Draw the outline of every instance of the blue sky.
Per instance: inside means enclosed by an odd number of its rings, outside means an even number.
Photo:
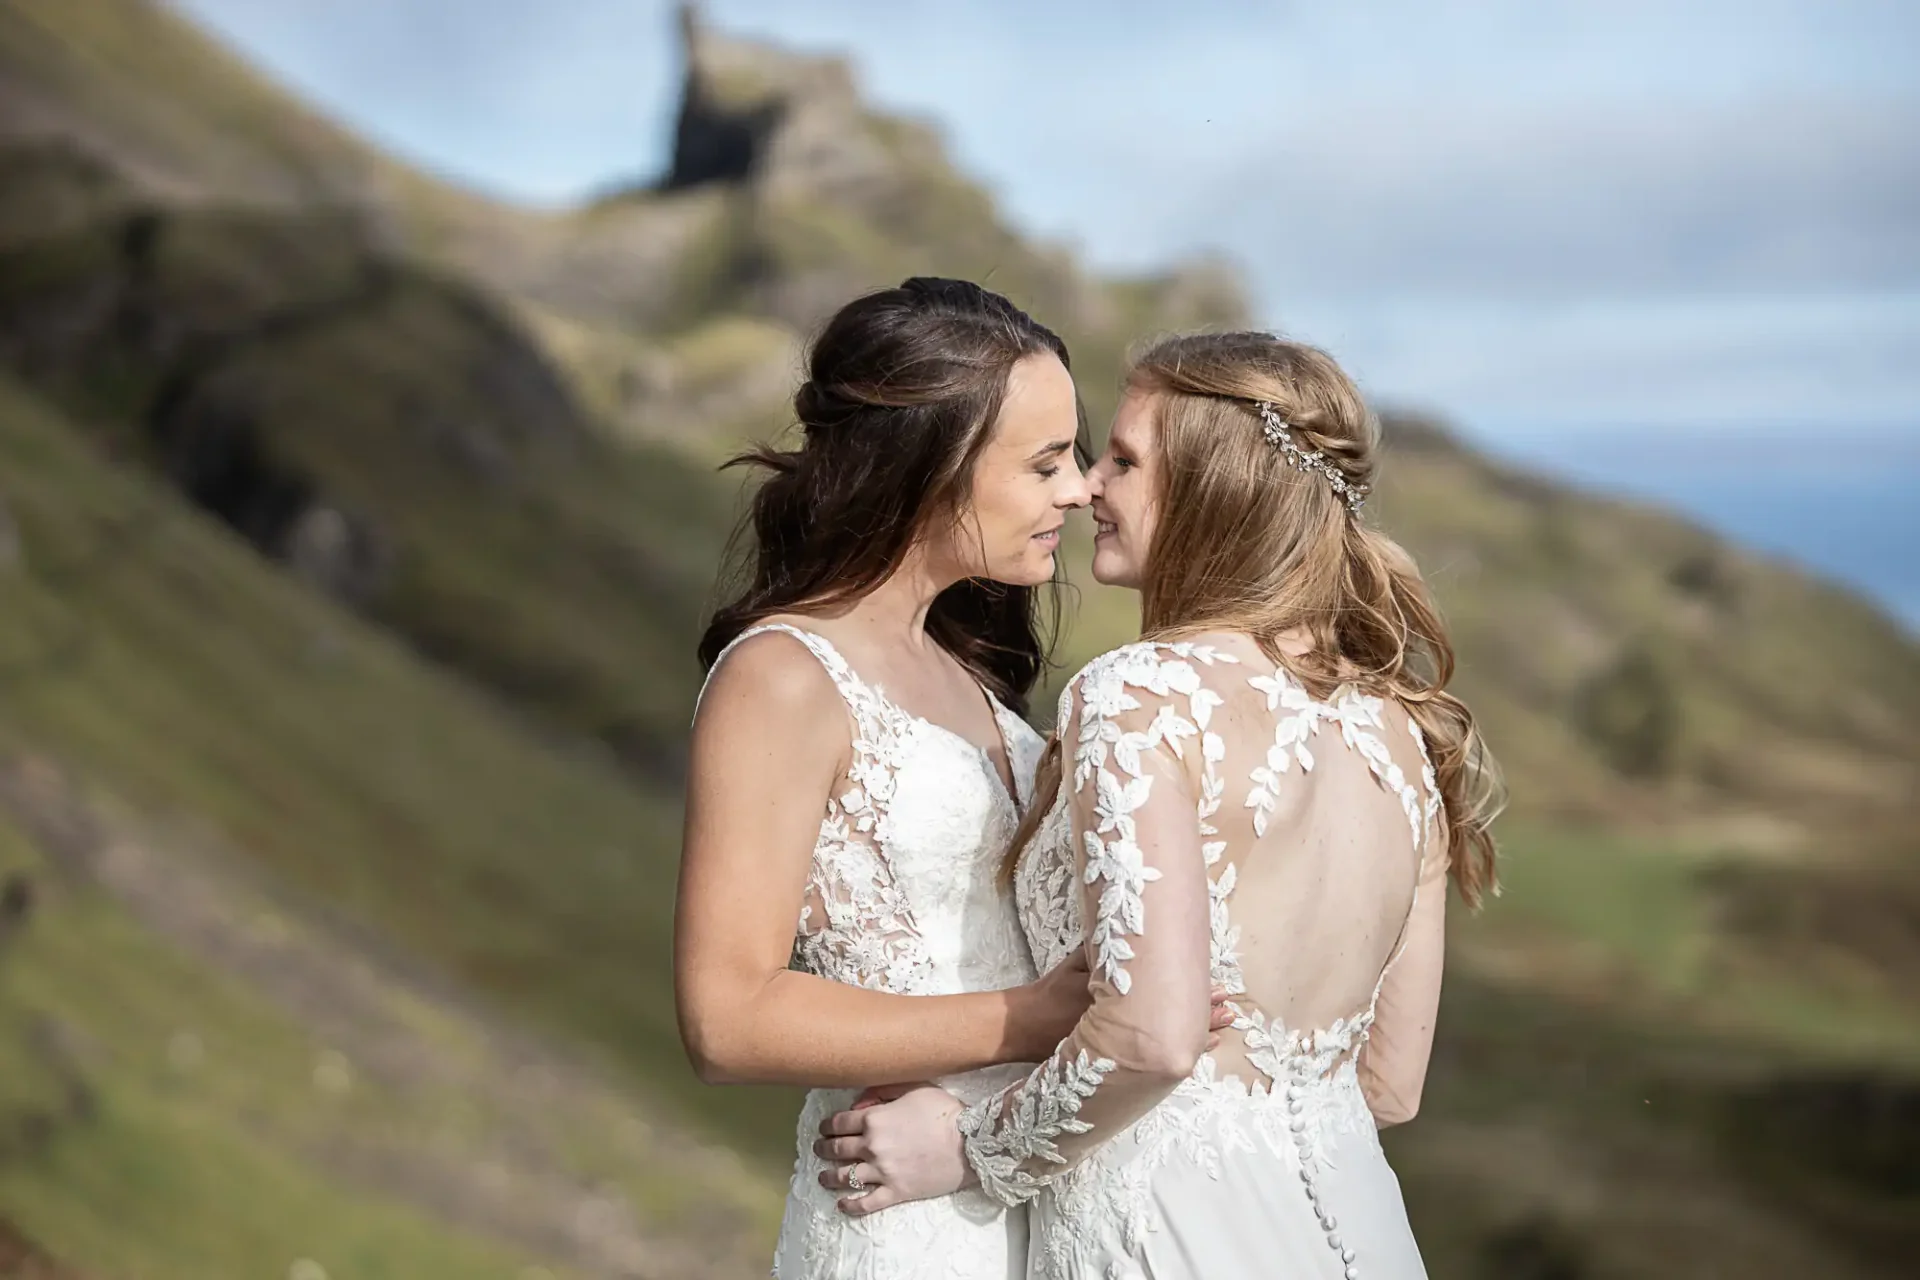
[[[1223,253],[1242,270],[1263,321],[1331,347],[1383,401],[1432,405],[1482,435],[1520,440],[1588,427],[1819,428],[1920,447],[1920,6],[1899,0],[1353,2],[1312,6],[1219,0],[914,3],[909,0],[710,0],[712,23],[809,49],[849,52],[876,102],[939,121],[963,167],[992,186],[1016,223],[1113,267],[1144,268],[1202,249]],[[499,195],[554,205],[664,166],[678,76],[670,6],[662,0],[175,0],[286,83],[397,153]]]

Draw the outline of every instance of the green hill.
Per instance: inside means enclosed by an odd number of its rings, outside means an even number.
[[[641,767],[670,769],[691,705],[689,646],[729,515],[730,492],[705,468],[655,444],[616,448],[592,428],[547,358],[489,296],[437,271],[375,254],[342,218],[244,208],[141,209],[0,250],[0,316],[15,365],[124,456],[141,459],[264,552],[408,638],[419,650],[491,685],[546,718],[627,751]]]
[[[778,432],[803,333],[853,291],[924,271],[985,277],[1068,334],[1093,412],[1105,414],[1125,343],[1153,330],[1241,320],[1245,306],[1218,265],[1108,281],[1014,230],[926,127],[869,111],[849,68],[686,25],[687,78],[671,172],[562,213],[518,211],[409,170],[294,101],[160,6],[136,0],[0,0],[0,875],[23,874],[36,908],[0,955],[0,1227],[97,1276],[253,1274],[311,1256],[337,1275],[636,1273],[622,1248],[676,1260],[651,1274],[742,1273],[764,1254],[791,1122],[790,1095],[696,1086],[674,1037],[666,962],[683,738],[698,676],[690,653],[737,494],[710,464],[744,437]],[[1421,557],[1459,634],[1462,689],[1482,712],[1516,791],[1509,896],[1460,930],[1429,1107],[1393,1144],[1437,1275],[1878,1274],[1909,1245],[1910,1168],[1873,1141],[1918,1093],[1913,819],[1920,761],[1920,648],[1868,604],[1652,510],[1594,499],[1492,463],[1427,421],[1395,415],[1378,517]],[[1084,583],[1067,665],[1129,634],[1130,600]],[[1865,1118],[1801,1161],[1806,1113]],[[515,1086],[531,1062],[564,1075],[571,1104]],[[299,960],[270,964],[241,920],[259,917]],[[327,1244],[309,1249],[286,1224],[296,1200]],[[115,834],[68,848],[68,814]]]
[[[319,1138],[439,1152],[442,1128],[475,1169],[519,1127],[562,1149],[533,1158],[509,1144],[502,1160],[625,1189],[648,1231],[684,1237],[682,1195],[701,1194],[765,1230],[769,1183],[701,1175],[681,1184],[659,1177],[660,1146],[686,1145],[685,1105],[697,1096],[716,1125],[728,1111],[690,1079],[676,1043],[667,977],[671,866],[678,824],[671,802],[634,787],[610,754],[528,733],[524,720],[286,575],[163,485],[102,457],[98,446],[9,383],[0,382],[0,493],[19,551],[0,576],[0,870],[22,870],[40,907],[0,955],[0,1070],[11,1122],[36,1114],[53,1082],[27,1052],[38,1024],[90,1045],[76,1069],[100,1101],[52,1135],[44,1158],[0,1150],[0,1211],[89,1267],[169,1263],[180,1276],[224,1260],[298,1238],[286,1204],[325,1192],[319,1242],[354,1243],[396,1275],[463,1274],[483,1252],[405,1221],[446,1207],[420,1189],[404,1196],[319,1160]],[[552,1101],[471,1096],[491,1075],[512,1076],[512,1035],[465,1008],[461,992],[580,1046],[573,1075],[599,1062],[619,1082],[568,1091],[581,1110],[559,1131]],[[368,1085],[343,1117],[317,1109],[309,1078],[317,1054],[363,1041]],[[220,1090],[179,1095],[158,1072],[177,1033],[202,1041]],[[263,928],[283,941],[266,960],[231,949]],[[115,871],[117,860],[142,851],[155,863],[144,886]],[[659,1141],[613,1141],[610,1119]],[[175,1163],[207,1186],[155,1176]],[[532,1227],[520,1234],[521,1253],[542,1256]],[[444,1259],[412,1271],[398,1259]],[[310,972],[273,972],[296,959]]]

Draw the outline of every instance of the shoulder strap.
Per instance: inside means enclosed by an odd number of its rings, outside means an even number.
[[[762,623],[746,629],[728,643],[716,657],[703,682],[695,709],[696,717],[707,688],[722,664],[735,648],[754,636],[774,632],[786,634],[799,641],[819,660],[842,697],[855,712],[857,719],[865,687],[839,652],[829,641],[815,633],[784,623]]]
[[[707,682],[733,648],[749,638],[765,632],[782,632],[799,641],[821,662],[845,703],[853,723],[851,789],[835,799],[860,831],[871,833],[885,860],[891,848],[891,803],[902,744],[911,729],[911,718],[862,680],[830,641],[816,633],[784,623],[763,623],[745,630],[720,652],[708,674]]]

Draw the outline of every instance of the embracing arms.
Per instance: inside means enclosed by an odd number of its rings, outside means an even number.
[[[876,1189],[839,1205],[850,1214],[868,1214],[904,1201],[950,1192],[973,1178],[1004,1203],[1019,1203],[1154,1107],[1190,1075],[1218,1019],[1210,1017],[1210,905],[1196,785],[1210,694],[1144,706],[1109,667],[1075,689],[1061,721],[1071,825],[1087,939],[1092,1004],[1063,1042],[1028,1076],[967,1110],[937,1088],[900,1091],[897,1101],[831,1116],[816,1151],[837,1166],[822,1177],[828,1187],[850,1187],[849,1168]],[[1167,694],[1164,667],[1152,681]]]
[[[1081,875],[1092,1003],[1070,1036],[1025,1080],[969,1109],[959,1120],[968,1160],[986,1190],[1005,1203],[1018,1203],[1159,1103],[1190,1073],[1206,1047],[1209,1030],[1210,936],[1209,887],[1196,812],[1195,762],[1202,749],[1198,728],[1167,700],[1141,705],[1124,684],[1095,680],[1078,693],[1095,704],[1075,708],[1077,724],[1064,731],[1076,744],[1066,785]]]
[[[748,639],[714,672],[693,731],[686,822],[675,922],[675,988],[681,1035],[698,1074],[709,1083],[784,1083],[818,1087],[859,1085],[948,1074],[1001,1062],[1032,1061],[1046,1054],[1087,1005],[1084,974],[1064,973],[1009,991],[939,996],[892,995],[787,969],[826,800],[842,785],[851,750],[847,710],[830,678],[803,646],[788,636],[769,634]]]

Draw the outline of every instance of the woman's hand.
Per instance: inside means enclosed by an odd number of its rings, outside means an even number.
[[[1219,1033],[1231,1027],[1237,1015],[1237,1011],[1224,987],[1215,985],[1210,991],[1210,1018],[1207,1045],[1208,1053],[1218,1047],[1221,1038]]]
[[[1016,1061],[1044,1062],[1071,1034],[1091,1003],[1089,964],[1084,949],[1075,949],[1060,964],[1024,989],[1030,994],[1030,1013],[1016,1030]],[[1218,1047],[1220,1032],[1230,1027],[1236,1014],[1223,987],[1215,986],[1211,992],[1212,1005],[1208,1051]]]
[[[815,1143],[815,1153],[830,1164],[818,1179],[829,1190],[854,1192],[838,1200],[838,1209],[851,1216],[865,1216],[896,1204],[950,1194],[977,1181],[965,1156],[957,1122],[964,1107],[958,1098],[934,1084],[924,1083],[883,1086],[865,1091],[850,1110],[833,1115],[820,1125],[821,1140]]]
[[[966,1158],[957,1122],[964,1105],[948,1091],[926,1082],[871,1087],[860,1094],[850,1109],[835,1114],[822,1123],[814,1152],[830,1165],[818,1176],[823,1188],[853,1192],[837,1201],[841,1211],[853,1216],[869,1215],[892,1205],[950,1194],[978,1182]],[[1235,1015],[1223,989],[1213,989],[1210,1049],[1218,1044],[1218,1032],[1230,1026]],[[1061,964],[1049,978],[1067,971],[1069,977],[1077,976],[1084,993],[1086,966],[1082,959]]]
[[[1032,998],[1030,1015],[1022,1019],[1014,1038],[1017,1056],[1013,1061],[1040,1062],[1050,1057],[1059,1044],[1068,1038],[1091,1004],[1092,998],[1089,988],[1090,968],[1084,949],[1075,948],[1061,963],[1025,988]]]

